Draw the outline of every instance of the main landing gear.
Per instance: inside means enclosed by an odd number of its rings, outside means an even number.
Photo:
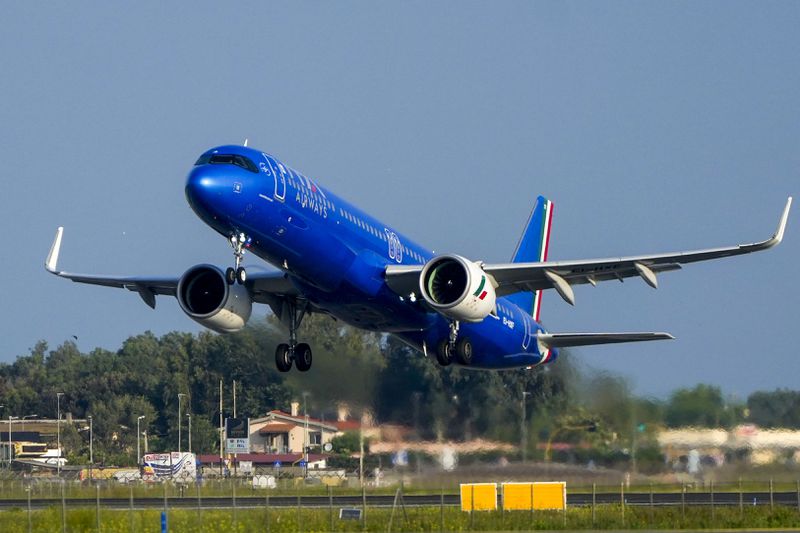
[[[227,268],[225,274],[227,282],[232,285],[237,282],[242,285],[246,282],[247,276],[245,268],[241,266],[246,248],[249,248],[252,239],[244,233],[239,233],[230,236],[229,241],[234,253],[235,261],[235,266]]]
[[[450,326],[449,339],[442,339],[437,346],[436,355],[438,363],[442,366],[447,366],[453,362],[453,359],[462,366],[467,366],[471,365],[473,357],[473,347],[468,337],[458,338],[459,326],[459,321],[451,321]]]
[[[287,372],[291,369],[293,360],[297,369],[302,372],[306,372],[311,368],[312,362],[312,351],[310,346],[305,343],[297,343],[297,331],[306,312],[307,305],[303,304],[299,306],[297,300],[287,300],[286,305],[289,316],[289,344],[283,343],[278,345],[275,353],[275,357],[277,369],[281,372]]]

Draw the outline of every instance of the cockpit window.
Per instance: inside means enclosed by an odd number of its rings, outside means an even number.
[[[201,155],[195,164],[195,166],[210,164],[233,164],[254,173],[258,173],[258,167],[248,158],[240,155],[230,154],[220,154],[209,153]]]

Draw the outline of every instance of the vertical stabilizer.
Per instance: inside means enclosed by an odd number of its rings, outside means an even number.
[[[548,255],[550,234],[553,210],[553,202],[539,195],[533,208],[525,229],[520,239],[512,259],[513,263],[532,262],[543,262],[547,260]],[[521,308],[531,313],[532,317],[539,323],[542,290],[533,292],[519,292],[506,297]]]

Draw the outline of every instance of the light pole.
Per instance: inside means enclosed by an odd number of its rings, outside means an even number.
[[[57,474],[60,478],[61,456],[60,431],[60,419],[61,421],[60,412],[60,400],[64,393],[59,391],[57,394],[57,448],[58,452],[57,461]]]
[[[140,421],[146,417],[142,415],[137,417],[137,469],[141,463],[141,457],[140,438],[141,434],[140,427]]]
[[[87,416],[90,426],[89,430],[90,432],[89,455],[90,465],[90,480],[94,479],[93,478],[93,419],[91,415]]]
[[[11,438],[12,430],[12,419],[18,419],[19,417],[9,415],[8,420],[9,429],[8,434],[8,449],[9,469],[11,468],[12,458],[12,436]]]
[[[304,474],[304,478],[307,474],[309,455],[308,456],[309,442],[309,419],[307,411],[307,398],[309,394],[307,391],[302,393],[303,398],[304,418],[304,457],[305,461]]]
[[[526,405],[525,398],[532,393],[523,390],[521,401],[521,440],[520,445],[522,456],[522,460],[523,464],[526,463],[527,455],[527,437],[526,414]]]
[[[29,414],[31,415],[26,415],[22,417],[22,430],[24,433],[25,429],[25,420],[31,418],[38,418],[38,415],[36,414]]]
[[[178,393],[178,451],[179,455],[181,451],[181,437],[182,417],[181,412],[182,414],[181,404],[182,398],[187,395],[184,393]]]

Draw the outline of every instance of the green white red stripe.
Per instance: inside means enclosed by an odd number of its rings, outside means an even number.
[[[488,292],[484,289],[486,282],[486,276],[482,274],[481,280],[477,289],[473,294],[473,296],[477,296],[479,300],[484,300]]]
[[[548,256],[551,225],[554,205],[550,200],[546,200],[544,207],[542,229],[540,237],[539,258],[539,262],[546,262]],[[534,319],[538,324],[540,317],[541,300],[543,290],[536,290],[534,296],[532,315]],[[545,357],[549,356],[549,349],[548,353]]]

